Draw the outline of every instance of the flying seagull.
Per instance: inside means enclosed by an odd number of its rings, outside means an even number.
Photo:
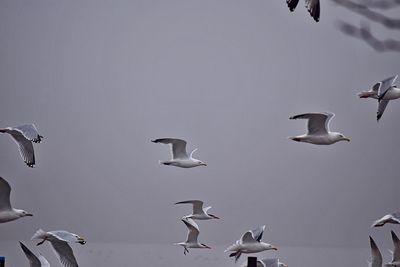
[[[33,216],[33,215],[24,210],[16,209],[12,208],[11,205],[10,200],[10,196],[11,188],[9,184],[4,178],[0,177],[0,223],[3,223],[11,221],[27,216]]]
[[[384,265],[387,266],[400,266],[400,241],[396,234],[395,235],[394,231],[391,231],[392,241],[393,241],[394,249],[392,253],[392,261]]]
[[[6,133],[10,134],[13,139],[17,144],[19,148],[20,154],[25,163],[30,167],[34,167],[35,163],[35,159],[34,150],[32,142],[36,143],[40,143],[43,137],[38,132],[34,124],[24,124],[18,126],[12,127],[8,127],[0,129],[0,133]]]
[[[363,91],[357,94],[361,98],[372,98],[378,100],[377,121],[379,121],[383,114],[389,101],[400,98],[400,89],[396,86],[395,82],[398,76],[397,74],[396,76],[390,77],[384,80],[373,85],[369,91]]]
[[[305,5],[310,14],[316,22],[318,22],[320,18],[320,5],[319,0],[305,0]],[[293,12],[295,9],[299,1],[300,0],[286,0],[286,2],[288,6],[290,11]]]
[[[278,250],[275,246],[267,243],[261,242],[262,235],[265,229],[265,225],[253,230],[248,231],[242,235],[241,239],[236,241],[234,244],[227,248],[224,252],[233,252],[228,257],[235,257],[235,261],[236,263],[242,253],[255,253],[260,252],[266,250]]]
[[[370,226],[372,227],[381,227],[387,223],[396,224],[400,224],[400,212],[393,212],[395,213],[388,214],[377,220]]]
[[[350,141],[350,139],[346,137],[342,134],[338,132],[329,132],[329,124],[331,120],[336,114],[329,112],[324,112],[320,113],[307,113],[293,116],[288,119],[308,119],[308,133],[300,136],[290,137],[290,139],[299,142],[304,142],[319,145],[330,145],[340,141]]]
[[[204,248],[211,249],[210,247],[202,243],[199,243],[198,241],[199,229],[197,224],[192,219],[188,218],[186,219],[182,219],[182,220],[185,224],[188,229],[187,239],[185,242],[175,243],[175,245],[179,245],[183,247],[184,247],[184,254],[188,253],[189,252],[188,248]]]
[[[369,262],[369,267],[382,267],[382,262],[383,262],[381,253],[375,242],[371,236],[369,236],[370,241],[371,253],[371,262]]]
[[[199,160],[192,157],[193,153],[197,150],[197,148],[192,151],[188,157],[188,155],[186,151],[186,144],[187,144],[185,140],[172,138],[164,138],[160,139],[150,140],[155,143],[170,144],[171,144],[172,150],[172,159],[167,161],[160,161],[160,164],[166,165],[170,165],[183,168],[190,168],[200,166],[207,166],[207,164]]]
[[[43,240],[36,245],[42,245],[46,240],[50,242],[54,250],[60,261],[64,267],[78,267],[78,264],[71,248],[68,243],[76,243],[85,244],[86,242],[83,238],[75,234],[65,231],[60,230],[56,231],[52,231],[46,232],[40,229],[30,238],[33,240]]]
[[[280,261],[278,258],[269,258],[265,259],[257,260],[257,264],[256,267],[288,267],[285,263],[281,262]],[[244,262],[241,267],[248,267],[247,264],[247,262]]]
[[[183,219],[188,218],[190,218],[196,220],[205,220],[214,219],[218,219],[220,218],[212,214],[208,213],[208,211],[211,207],[211,206],[203,208],[203,201],[199,200],[186,200],[188,201],[183,201],[175,203],[175,205],[178,204],[192,204],[193,206],[193,210],[192,214],[184,216]]]
[[[38,257],[34,254],[21,242],[20,241],[20,245],[28,260],[30,264],[30,267],[50,267],[50,265],[48,261],[41,255]]]

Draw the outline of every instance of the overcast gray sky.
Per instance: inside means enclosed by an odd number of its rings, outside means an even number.
[[[400,55],[393,53],[377,53],[364,43],[341,34],[334,25],[339,18],[358,23],[358,17],[328,1],[321,1],[321,22],[315,23],[309,15],[302,0],[294,13],[290,13],[284,1],[201,0],[69,1],[42,0],[30,1],[1,0],[0,5],[0,115],[1,127],[33,121],[45,139],[35,147],[37,168],[27,168],[20,158],[16,146],[8,135],[0,135],[0,175],[8,180],[13,187],[12,200],[14,206],[34,213],[35,217],[0,225],[1,240],[26,240],[40,227],[46,230],[65,229],[83,235],[91,242],[116,242],[169,244],[185,238],[186,229],[178,218],[190,212],[190,206],[172,206],[174,202],[189,199],[203,199],[222,220],[200,223],[202,240],[211,245],[229,245],[248,229],[266,223],[267,229],[264,239],[279,246],[311,246],[315,245],[364,247],[368,245],[368,233],[387,241],[389,229],[373,230],[369,228],[372,221],[385,214],[400,209],[397,196],[400,185],[397,168],[399,163],[400,101],[392,101],[378,125],[375,118],[376,102],[358,99],[355,93],[369,88],[374,82],[400,72]],[[306,121],[289,121],[291,115],[313,111],[331,111],[336,113],[330,129],[339,131],[352,139],[351,143],[341,142],[331,146],[314,146],[290,141],[286,137],[305,132]],[[158,161],[169,158],[169,146],[150,143],[151,138],[178,137],[188,140],[188,150],[199,147],[194,156],[208,163],[208,167],[183,169],[158,165]],[[400,35],[377,27],[382,35]]]

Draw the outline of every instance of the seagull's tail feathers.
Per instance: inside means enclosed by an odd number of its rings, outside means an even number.
[[[42,237],[47,233],[41,229],[39,229],[39,231],[38,229],[32,237],[31,240],[38,239],[42,239]]]

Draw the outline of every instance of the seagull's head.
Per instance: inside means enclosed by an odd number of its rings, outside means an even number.
[[[84,238],[80,236],[76,235],[75,236],[76,240],[77,238],[77,243],[81,244],[82,245],[86,244],[86,242]]]
[[[335,142],[341,141],[345,141],[350,142],[350,138],[347,137],[340,133],[334,133],[335,136],[334,136],[337,141]]]
[[[24,210],[15,210],[19,216],[20,217],[32,216],[34,215]]]
[[[273,245],[266,243],[261,242],[261,244],[263,244],[265,249],[268,250],[278,250],[278,248]]]

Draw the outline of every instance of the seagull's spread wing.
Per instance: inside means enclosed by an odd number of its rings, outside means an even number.
[[[306,7],[310,14],[316,22],[318,22],[320,18],[320,5],[319,0],[305,0],[306,3]]]
[[[261,226],[251,231],[253,233],[254,239],[258,241],[259,243],[261,239],[264,231],[265,231],[265,225],[264,225],[262,226]]]
[[[59,258],[61,262],[64,267],[78,267],[78,264],[74,255],[72,249],[68,244],[67,242],[61,241],[51,241],[51,244],[54,250]]]
[[[380,82],[381,84],[378,91],[378,95],[380,99],[384,96],[389,89],[393,86],[398,76],[397,74],[396,76],[390,77]]]
[[[78,235],[71,233],[67,231],[61,230],[54,230],[56,231],[51,231],[47,233],[49,234],[61,241],[64,241],[72,243],[82,243],[83,239],[83,238],[78,236]]]
[[[19,148],[20,154],[25,163],[30,167],[33,167],[35,164],[34,148],[33,147],[32,142],[25,138],[25,137],[20,131],[12,129],[13,128],[7,128],[2,130],[2,132],[4,132],[9,133],[18,146]]]
[[[380,100],[378,103],[377,118],[378,122],[379,120],[382,116],[389,102],[389,100]]]
[[[299,1],[300,0],[286,0],[286,2],[289,8],[289,10],[293,12],[297,6],[297,5]]]
[[[41,267],[50,267],[50,265],[46,258],[44,256],[40,255],[39,254],[39,259],[41,263]]]
[[[253,243],[258,242],[258,241],[254,239],[252,231],[247,231],[241,238],[241,240],[240,238],[242,244],[247,243]]]
[[[30,141],[37,143],[40,143],[43,136],[40,135],[34,124],[22,124],[24,125],[20,125],[13,127],[12,128],[12,129],[20,132],[24,137]]]
[[[391,231],[392,239],[394,247],[393,256],[392,262],[399,262],[400,260],[400,241],[396,234],[395,235],[394,231]]]
[[[175,203],[176,204],[192,204],[193,206],[193,214],[202,214],[203,212],[203,202],[199,200],[186,200],[188,201],[183,201]]]
[[[379,250],[379,249],[376,244],[372,237],[370,235],[369,240],[370,238],[371,256],[371,267],[381,267],[382,265],[382,256]]]
[[[25,245],[21,242],[20,241],[20,245],[22,249],[29,261],[30,265],[30,267],[42,267],[42,265],[40,261]]]
[[[329,130],[329,123],[331,119],[335,116],[334,113],[326,112],[322,112],[324,113],[308,113],[296,115],[292,117],[289,118],[292,119],[308,119],[308,134],[311,135],[327,134]]]
[[[188,233],[186,242],[189,243],[197,243],[197,239],[199,234],[199,230],[198,226],[193,220],[189,218],[190,219],[182,219],[183,223],[184,222],[188,229]]]
[[[10,197],[11,188],[9,184],[4,178],[0,177],[0,211],[11,210]]]
[[[172,158],[175,159],[179,158],[181,159],[188,158],[188,156],[186,150],[186,141],[181,139],[169,138],[161,138],[163,139],[158,139],[152,140],[152,142],[159,143],[167,144],[171,144],[172,146]]]

